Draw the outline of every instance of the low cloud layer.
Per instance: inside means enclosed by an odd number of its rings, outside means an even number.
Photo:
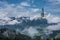
[[[48,23],[59,23],[60,21],[60,17],[58,16],[52,15],[50,12],[47,16],[46,14],[46,18],[48,21]]]
[[[46,18],[48,21],[48,23],[57,23],[57,25],[51,25],[47,27],[47,29],[52,30],[60,30],[60,17],[50,14],[49,13],[46,17]]]
[[[60,30],[60,22],[58,25],[48,26],[47,29],[52,30]]]
[[[22,32],[23,33],[26,35],[30,35],[28,36],[33,37],[38,33],[40,32],[35,28],[31,26],[29,28],[25,28]]]

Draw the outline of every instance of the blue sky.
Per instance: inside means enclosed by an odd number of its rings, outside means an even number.
[[[0,0],[0,9],[1,13],[5,12],[4,13],[6,12],[9,16],[15,16],[18,14],[23,15],[27,14],[25,15],[34,15],[42,13],[41,12],[41,10],[43,7],[47,15],[49,13],[59,16],[60,16],[60,0]],[[8,11],[7,12],[7,10],[8,10]],[[14,15],[14,14],[15,14],[16,15]]]

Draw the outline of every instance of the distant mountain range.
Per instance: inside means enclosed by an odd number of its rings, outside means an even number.
[[[35,26],[46,27],[50,25],[57,25],[59,23],[48,23],[48,20],[45,18],[36,18],[31,20],[30,17],[21,17],[17,18],[13,17],[9,17],[9,19],[0,19],[0,27],[3,26],[14,26],[15,24],[15,26],[24,28],[24,26]]]

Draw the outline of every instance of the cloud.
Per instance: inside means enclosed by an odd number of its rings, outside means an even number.
[[[21,6],[29,6],[31,5],[27,2],[23,2],[22,1]]]
[[[52,3],[53,5],[60,4],[60,0],[47,0],[47,1]]]
[[[35,34],[39,33],[37,29],[33,27],[29,26],[31,27],[27,28],[25,26],[25,28],[22,32],[22,33],[31,37],[34,37],[35,35]]]
[[[52,27],[52,25],[47,27],[47,29],[52,30],[60,30],[60,23],[57,25],[53,25]]]
[[[60,17],[50,14],[49,13],[46,17],[46,18],[48,21],[48,23],[57,23],[57,25],[49,25],[47,28],[47,29],[52,30],[60,30]]]
[[[35,20],[41,17],[40,14],[36,14],[38,15],[31,16],[30,19],[31,20],[35,19]]]
[[[53,12],[60,12],[60,8],[56,8],[56,9],[52,9],[51,12],[53,10]]]
[[[39,33],[35,28],[31,27],[28,29],[28,33],[32,36],[33,36],[37,33]]]
[[[55,7],[53,6],[49,7],[45,7],[47,12],[51,12],[53,14],[59,14],[60,10],[59,5],[55,5]]]
[[[37,12],[41,9],[37,8],[32,8],[31,11],[36,12]]]
[[[47,15],[46,14],[46,19],[47,19],[49,23],[56,23],[60,22],[60,17],[53,15],[50,13]]]
[[[17,16],[30,16],[33,15],[36,12],[37,13],[39,11],[39,8],[30,8],[25,6],[30,6],[30,4],[28,2],[22,2],[21,3],[16,5],[16,4],[8,4],[8,3],[5,3],[3,2],[5,4],[1,5],[0,12],[2,12],[0,14],[4,14],[7,13],[7,16],[15,16],[16,18]],[[4,5],[4,6],[3,5]],[[2,6],[3,6],[3,7]],[[4,8],[3,7],[4,7]]]
[[[13,25],[19,23],[17,20],[12,20],[14,21],[10,21],[6,24],[10,25]]]

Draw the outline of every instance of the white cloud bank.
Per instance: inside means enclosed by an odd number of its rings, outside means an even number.
[[[10,21],[6,24],[10,25],[13,25],[19,23],[17,20],[12,20],[14,21]]]
[[[49,23],[59,23],[60,21],[60,17],[53,15],[49,13],[50,14],[46,15],[46,19],[47,19]]]
[[[29,28],[25,28],[22,32],[23,33],[26,35],[30,35],[28,36],[33,37],[38,33],[39,33],[37,29],[31,26]]]
[[[49,26],[48,25],[47,29],[52,30],[60,30],[60,24],[57,25]]]
[[[48,21],[48,23],[59,23],[56,25],[51,25],[47,27],[47,29],[52,30],[60,30],[60,17],[52,15],[53,14],[48,14],[46,17],[46,18]]]
[[[38,30],[37,31],[34,27],[30,27],[28,30],[28,34],[29,32],[30,36],[33,36],[37,33],[39,33]]]

